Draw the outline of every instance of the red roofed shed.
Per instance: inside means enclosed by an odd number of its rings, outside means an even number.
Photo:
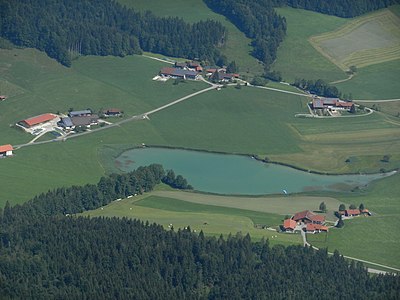
[[[26,119],[20,122],[24,125],[28,127],[32,127],[32,126],[47,122],[56,118],[57,116],[53,114],[47,113],[48,114],[44,114],[27,119]]]
[[[12,145],[8,144],[4,145],[0,145],[0,157],[8,156],[12,156],[13,155],[12,151],[14,150]]]
[[[358,209],[348,209],[350,210],[346,210],[345,213],[346,216],[356,216],[360,215],[360,210]]]

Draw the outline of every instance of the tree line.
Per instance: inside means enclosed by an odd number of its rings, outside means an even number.
[[[140,194],[151,191],[158,184],[163,182],[177,189],[193,189],[193,187],[187,183],[187,180],[180,175],[175,177],[175,173],[171,170],[166,172],[160,164],[153,164],[145,167],[140,167],[131,172],[120,174],[113,174],[101,177],[97,184],[87,184],[83,186],[77,186],[65,187],[54,189],[36,196],[22,205],[17,205],[12,208],[7,201],[4,211],[4,220],[9,223],[13,222],[13,219],[70,215],[83,212],[83,211],[92,210],[108,204],[113,201],[120,198],[125,198],[131,195]]]
[[[210,20],[189,24],[178,18],[163,18],[157,17],[150,12],[141,13],[120,5],[117,1],[103,0],[36,0],[16,1],[0,0],[0,31],[1,37],[6,38],[18,46],[31,47],[44,51],[52,58],[67,66],[71,66],[71,59],[78,55],[106,55],[123,56],[131,54],[139,54],[143,50],[178,57],[196,58],[202,60],[217,61],[222,56],[216,46],[223,45],[226,33],[226,29],[218,22]]]
[[[277,49],[279,45],[283,40],[286,33],[286,21],[284,17],[278,15],[273,8],[274,1],[264,0],[204,0],[208,7],[217,13],[224,15],[248,37],[252,39],[253,55],[258,59],[265,64],[267,70],[276,58]]]
[[[336,98],[340,98],[342,95],[340,91],[334,86],[332,86],[327,83],[323,80],[322,79],[314,80],[296,79],[293,85],[303,90],[308,91],[311,93],[326,97]]]
[[[400,290],[399,276],[387,275],[370,276],[361,264],[347,261],[336,251],[329,257],[326,250],[316,251],[312,248],[299,246],[270,246],[268,241],[252,242],[249,235],[236,234],[223,237],[205,237],[203,232],[195,233],[189,228],[165,231],[161,225],[125,218],[97,218],[66,216],[65,212],[75,213],[105,205],[116,198],[132,193],[149,191],[161,181],[177,184],[181,182],[172,170],[165,172],[161,165],[150,165],[126,174],[103,176],[97,184],[59,189],[38,196],[24,204],[12,207],[8,204],[0,213],[0,296],[5,299],[203,299],[302,299],[306,298],[331,299],[396,299]]]

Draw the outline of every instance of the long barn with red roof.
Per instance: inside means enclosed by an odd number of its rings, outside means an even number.
[[[30,127],[45,123],[54,119],[58,117],[57,116],[53,114],[49,113],[45,113],[47,114],[44,114],[26,119],[19,122],[19,123],[25,127],[30,128]]]

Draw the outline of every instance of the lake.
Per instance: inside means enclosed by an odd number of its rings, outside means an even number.
[[[352,175],[324,175],[309,173],[281,165],[264,163],[247,156],[219,154],[184,150],[160,148],[140,148],[125,151],[115,161],[116,165],[121,171],[128,172],[140,167],[154,163],[162,164],[166,170],[173,169],[176,175],[181,174],[196,190],[206,192],[221,194],[254,195],[274,194],[291,193],[310,191],[348,191],[358,186],[364,186],[374,180],[388,176],[388,174]]]

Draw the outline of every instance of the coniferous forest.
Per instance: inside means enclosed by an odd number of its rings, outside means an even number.
[[[163,181],[174,185],[173,171],[164,172],[161,165],[151,165],[126,174],[102,177],[97,185],[59,189],[41,195],[24,204],[11,207],[8,203],[0,215],[0,298],[7,299],[253,299],[397,299],[400,288],[400,277],[391,275],[378,275],[370,276],[362,265],[348,262],[336,252],[330,257],[325,250],[317,251],[307,247],[295,246],[278,246],[270,247],[268,241],[252,242],[249,235],[238,234],[224,238],[205,237],[203,233],[195,234],[190,228],[165,231],[160,225],[124,218],[90,218],[78,217],[68,214],[98,207],[129,193],[151,191],[157,183]]]
[[[141,53],[142,50],[178,57],[196,58],[202,60],[216,61],[222,57],[216,46],[223,44],[226,32],[224,27],[220,23],[210,20],[189,24],[178,18],[161,18],[154,16],[151,12],[140,13],[122,6],[115,1],[105,0],[20,0],[14,1],[0,0],[0,29],[1,37],[6,38],[18,46],[31,47],[44,51],[52,58],[67,66],[71,66],[71,58],[75,55],[107,55],[122,56]]]

